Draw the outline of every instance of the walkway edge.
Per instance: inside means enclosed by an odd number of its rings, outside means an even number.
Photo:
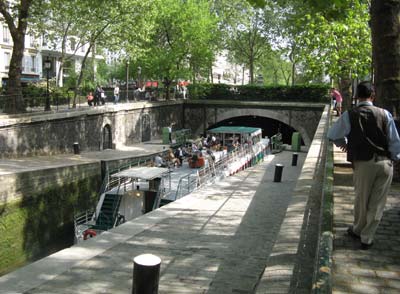
[[[318,168],[321,164],[321,149],[326,141],[327,126],[329,125],[329,118],[330,106],[326,105],[310,147],[299,178],[291,200],[287,208],[285,217],[272,250],[264,271],[260,278],[259,284],[257,285],[255,293],[291,293],[291,282],[294,276],[297,259],[301,252],[299,248],[302,234],[302,229],[308,200],[311,196],[313,184],[315,186],[315,174]]]
[[[322,202],[319,244],[316,268],[313,281],[313,294],[328,293],[332,293],[332,265],[333,243],[333,177],[334,171],[333,148],[332,143],[329,143],[327,153],[326,165],[325,169],[324,188],[322,198]]]

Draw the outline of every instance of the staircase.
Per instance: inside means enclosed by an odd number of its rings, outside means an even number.
[[[100,210],[100,212],[96,220],[96,224],[92,227],[95,229],[102,230],[108,230],[114,227],[118,213],[119,208],[121,201],[122,195],[116,194],[106,194]]]

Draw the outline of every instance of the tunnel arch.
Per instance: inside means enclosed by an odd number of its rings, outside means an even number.
[[[305,145],[310,146],[312,138],[308,134],[306,129],[302,121],[297,117],[291,115],[291,110],[284,111],[284,113],[281,111],[277,112],[272,109],[266,109],[244,108],[237,108],[235,109],[221,109],[216,113],[208,113],[208,118],[205,124],[206,124],[205,129],[208,129],[211,125],[215,125],[223,121],[231,120],[235,118],[235,117],[250,116],[262,117],[275,120],[290,127],[300,133],[302,139]],[[204,128],[203,130],[200,126],[196,133],[199,134],[203,133]]]
[[[274,119],[266,117],[257,116],[251,115],[253,116],[238,116],[230,118],[226,120],[219,121],[217,124],[209,125],[208,129],[216,128],[222,126],[243,126],[257,128],[262,128],[262,137],[271,137],[279,132],[282,134],[283,143],[291,145],[292,134],[298,131],[286,124]]]

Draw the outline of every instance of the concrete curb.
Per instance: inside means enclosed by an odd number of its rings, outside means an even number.
[[[333,175],[334,171],[333,152],[333,147],[331,143],[328,146],[325,170],[324,187],[322,198],[322,200],[320,230],[318,254],[316,268],[313,281],[313,288],[312,293],[316,294],[319,293],[332,293],[332,264],[333,242]]]
[[[303,224],[308,200],[311,196],[313,185],[317,184],[315,180],[315,174],[318,168],[322,164],[320,156],[326,140],[327,125],[329,127],[329,114],[330,108],[326,105],[305,161],[293,195],[286,212],[284,220],[263,274],[261,275],[259,283],[256,289],[255,293],[291,293],[295,289],[299,290],[296,286],[292,284],[296,274],[297,263],[302,261],[298,258],[301,252],[300,244],[303,230]]]

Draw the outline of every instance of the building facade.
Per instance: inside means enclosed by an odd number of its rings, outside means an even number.
[[[47,73],[49,78],[57,80],[57,86],[63,86],[64,81],[68,76],[69,70],[79,71],[81,67],[82,61],[90,44],[81,44],[75,37],[70,37],[66,42],[64,66],[60,72],[62,51],[61,42],[57,43],[49,42],[44,36],[38,37],[28,32],[25,37],[25,49],[22,64],[22,71],[21,80],[23,83],[36,82],[47,79]],[[9,67],[11,59],[13,47],[13,41],[8,26],[4,23],[0,23],[1,28],[0,35],[0,78],[3,86],[7,84]],[[51,65],[48,73],[44,65],[46,60],[50,61]],[[102,56],[96,56],[96,59],[102,59]],[[93,56],[90,52],[89,57]]]

